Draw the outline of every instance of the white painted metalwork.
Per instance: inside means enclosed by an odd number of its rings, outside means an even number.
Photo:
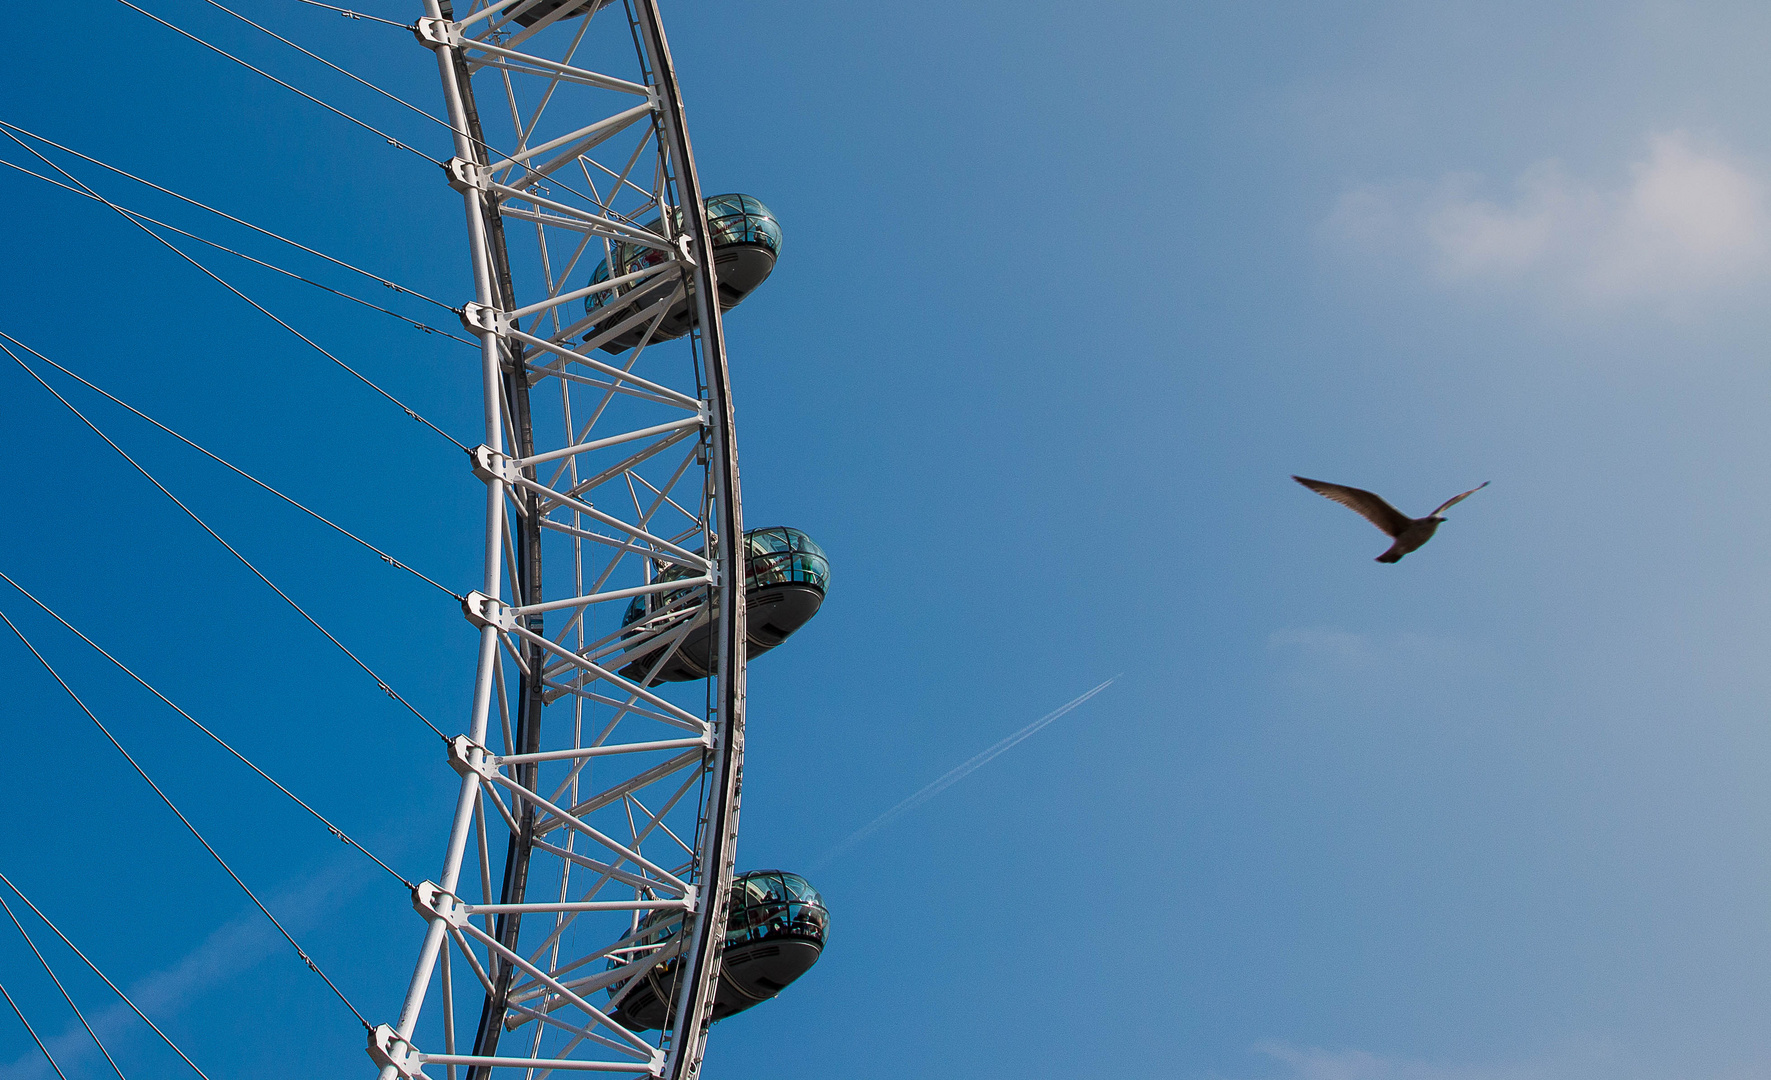
[[[446,763],[463,777],[438,878],[415,888],[412,902],[426,930],[399,1018],[372,1030],[369,1049],[382,1077],[480,1080],[499,1070],[612,1072],[690,1080],[698,1074],[717,981],[737,826],[744,706],[744,569],[737,464],[710,240],[669,52],[654,0],[475,0],[459,19],[445,0],[429,0],[414,33],[437,57],[455,147],[442,179],[463,195],[475,287],[462,322],[480,341],[485,440],[463,465],[487,485],[483,583],[462,605],[481,638],[468,730],[448,742]],[[632,1031],[616,1019],[624,992],[663,964],[675,985],[674,1008],[664,1031]],[[711,680],[650,685],[680,647],[710,632]],[[630,601],[660,594],[643,623],[621,624]],[[669,342],[666,321],[678,326],[685,304],[693,319],[687,337]]]

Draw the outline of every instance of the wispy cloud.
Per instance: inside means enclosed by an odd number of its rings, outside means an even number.
[[[1459,1064],[1383,1057],[1360,1050],[1327,1050],[1319,1048],[1298,1048],[1281,1044],[1269,1044],[1256,1048],[1285,1068],[1285,1074],[1298,1080],[1572,1080],[1572,1076],[1560,1069],[1549,1068],[1549,1062],[1522,1062],[1490,1064]],[[1565,1069],[1568,1061],[1556,1062]]]
[[[1771,236],[1763,180],[1719,149],[1702,146],[1684,131],[1648,135],[1643,152],[1613,184],[1573,177],[1555,160],[1539,161],[1520,174],[1507,197],[1484,197],[1481,177],[1453,172],[1432,183],[1412,182],[1361,185],[1343,194],[1327,223],[1327,233],[1341,244],[1425,267],[1448,287],[1518,285],[1539,296],[1601,305],[1641,299],[1675,301],[1741,284],[1765,271]]]
[[[253,908],[215,929],[200,944],[170,966],[143,976],[123,989],[156,1024],[180,1012],[201,994],[255,967],[289,946],[259,911]],[[342,860],[266,901],[294,933],[311,926],[347,900],[369,880],[369,873],[354,861]],[[98,1036],[116,1053],[117,1046],[155,1038],[127,1006],[113,998],[109,1003],[93,1009],[82,1000],[81,1007]],[[51,1054],[71,1074],[105,1068],[89,1034],[71,1017],[64,1029],[52,1036],[39,1027]],[[0,1065],[0,1080],[52,1080],[54,1072],[35,1047],[15,1060]],[[47,930],[31,929],[41,948],[54,936]],[[185,1046],[185,1051],[207,1068],[199,1047]],[[64,981],[73,968],[64,971],[47,948]],[[62,927],[79,944],[72,927]],[[71,965],[79,965],[78,959],[68,955]]]
[[[1335,627],[1315,626],[1283,628],[1272,632],[1267,640],[1270,647],[1288,652],[1311,665],[1356,671],[1361,671],[1401,664],[1413,666],[1429,661],[1441,664],[1455,662],[1468,651],[1451,639],[1404,631],[1381,636],[1357,632]]]
[[[1311,659],[1346,666],[1368,666],[1376,662],[1385,651],[1368,635],[1331,627],[1292,627],[1274,631],[1269,636],[1269,645],[1273,647],[1295,649],[1298,653]]]
[[[1279,675],[1294,689],[1309,694],[1355,691],[1365,695],[1383,690],[1408,691],[1431,686],[1441,691],[1481,668],[1485,656],[1481,647],[1460,639],[1410,631],[1371,634],[1325,626],[1280,628],[1269,635],[1268,645],[1279,665]]]
[[[1334,1050],[1269,1043],[1254,1048],[1279,1066],[1285,1080],[1671,1080],[1742,1075],[1738,1071],[1724,1068],[1698,1069],[1667,1069],[1645,1061],[1613,1042],[1576,1038],[1524,1057],[1488,1062],[1450,1062],[1383,1056],[1356,1049]],[[1745,1075],[1761,1075],[1755,1069]]]

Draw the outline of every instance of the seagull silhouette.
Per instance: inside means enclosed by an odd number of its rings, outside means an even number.
[[[1365,490],[1292,475],[1294,480],[1318,494],[1354,510],[1392,538],[1394,542],[1388,550],[1375,558],[1377,562],[1394,563],[1423,545],[1432,537],[1443,520],[1442,512],[1488,485],[1487,481],[1446,501],[1428,515],[1417,519],[1407,517],[1376,494]]]

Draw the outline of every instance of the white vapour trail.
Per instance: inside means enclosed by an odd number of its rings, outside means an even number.
[[[827,863],[906,813],[925,803],[1005,752],[1102,692],[1121,676],[1117,674],[967,760],[896,805],[834,847],[814,864],[814,869]]]

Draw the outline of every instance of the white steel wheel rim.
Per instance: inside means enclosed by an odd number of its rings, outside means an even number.
[[[731,405],[709,238],[676,79],[654,0],[498,0],[457,17],[437,0],[428,0],[417,34],[436,53],[455,145],[446,180],[463,195],[476,292],[462,319],[481,341],[485,436],[471,463],[488,490],[484,583],[463,605],[481,638],[467,732],[449,743],[449,763],[463,776],[439,877],[414,889],[414,905],[428,927],[398,1021],[373,1029],[369,1046],[385,1080],[423,1075],[486,1077],[496,1070],[610,1072],[684,1078],[698,1074],[714,998],[734,859],[743,745],[745,605],[741,507]],[[658,671],[701,629],[711,678],[653,687],[619,673],[638,656]],[[674,996],[662,1029],[637,1031],[609,1015],[639,986],[664,983]],[[589,293],[590,269],[620,241],[656,254]],[[674,594],[660,618],[624,635],[618,620],[633,596]],[[683,929],[661,943],[632,931],[652,912],[680,912]],[[681,341],[655,341],[658,330],[685,299],[694,329]],[[600,348],[636,328],[643,340],[615,354]],[[651,579],[664,567],[683,568],[667,588]],[[610,70],[623,41],[629,70]],[[478,997],[479,1019],[458,1013]]]

